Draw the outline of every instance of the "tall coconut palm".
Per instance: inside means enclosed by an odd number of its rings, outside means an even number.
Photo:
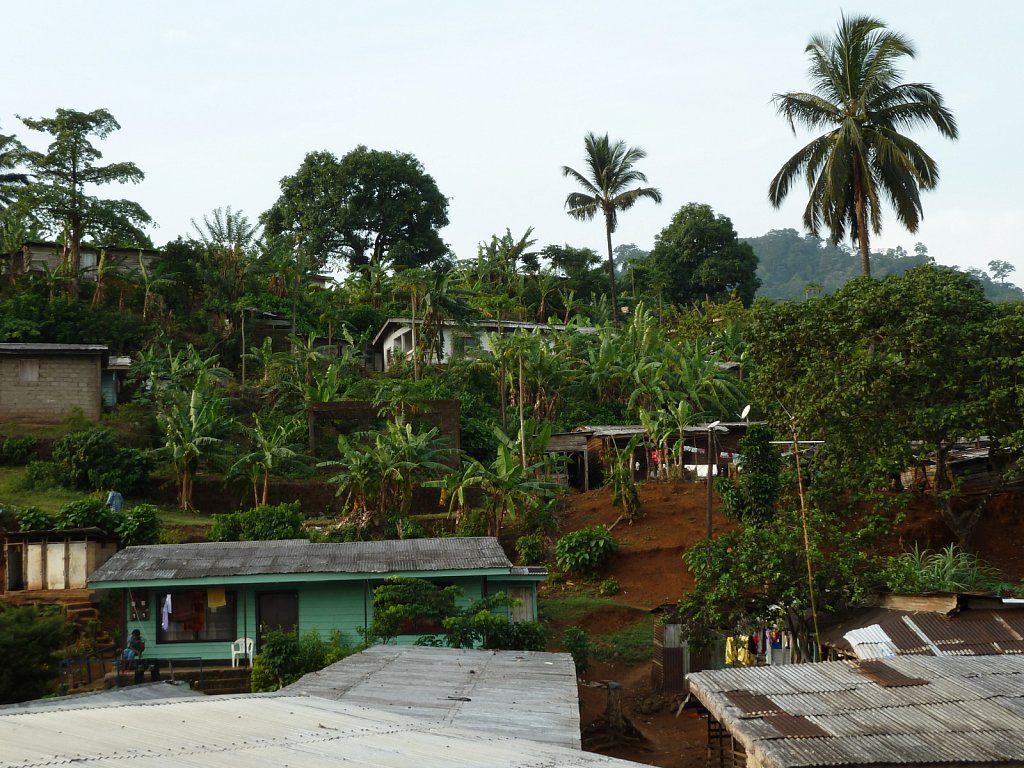
[[[859,246],[864,274],[869,276],[869,228],[876,236],[881,230],[881,197],[887,198],[900,222],[911,232],[916,232],[922,215],[920,191],[934,189],[939,179],[937,164],[919,145],[902,134],[902,130],[932,125],[945,137],[956,140],[959,131],[953,115],[931,84],[901,82],[900,61],[915,56],[914,46],[905,36],[887,29],[884,23],[870,16],[842,17],[834,37],[813,36],[806,48],[813,91],[776,94],[773,101],[779,113],[787,119],[795,134],[797,123],[811,130],[828,129],[792,156],[773,179],[769,188],[769,201],[779,208],[797,177],[804,175],[811,195],[803,216],[806,229],[815,236],[823,226],[829,230],[833,244],[842,240],[848,229],[854,244]]]
[[[599,213],[603,214],[606,232],[611,303],[613,320],[617,322],[619,309],[617,301],[612,236],[616,229],[618,212],[628,210],[639,200],[645,198],[660,204],[662,197],[659,189],[632,185],[647,182],[646,175],[634,167],[636,162],[646,157],[646,152],[638,147],[628,147],[624,141],[610,142],[608,134],[598,136],[591,132],[584,138],[588,176],[567,166],[562,167],[562,175],[575,180],[584,191],[570,193],[566,199],[566,207],[570,216],[583,220],[591,220]]]

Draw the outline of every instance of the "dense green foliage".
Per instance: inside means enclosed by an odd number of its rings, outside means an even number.
[[[213,515],[213,523],[207,537],[212,541],[264,541],[307,538],[304,527],[304,518],[300,509],[300,502],[265,505],[245,511]]]
[[[716,215],[709,205],[692,203],[683,207],[674,215],[670,224],[656,237],[655,244],[646,265],[650,270],[649,279],[653,289],[666,300],[681,306],[708,299],[721,302],[735,295],[747,306],[752,303],[759,284],[757,276],[757,259],[751,246],[739,240],[730,219],[722,214]]]
[[[456,602],[462,591],[456,586],[440,587],[422,579],[390,577],[373,592],[373,621],[363,634],[366,644],[387,644],[405,632],[422,635],[418,644],[462,648],[483,648],[513,650],[543,650],[547,640],[546,630],[537,622],[511,622],[507,612],[516,602],[502,592],[475,601],[467,606],[459,607]],[[429,629],[437,625],[444,627],[443,635],[433,634]]]
[[[125,494],[131,494],[147,487],[153,460],[147,451],[121,447],[114,432],[108,429],[102,428],[68,434],[53,446],[53,459],[60,482],[68,488],[87,490],[104,490],[115,489]]]
[[[281,196],[263,218],[268,236],[296,243],[299,257],[308,259],[323,270],[330,259],[344,259],[350,269],[357,270],[364,267],[380,269],[392,266],[417,266],[430,263],[444,256],[446,249],[437,231],[448,223],[447,200],[416,158],[409,154],[377,151],[360,145],[339,160],[326,151],[308,154],[297,172],[281,180]]]
[[[160,540],[160,519],[157,507],[151,504],[139,504],[127,508],[119,515],[116,527],[116,532],[122,543],[127,546],[157,544]]]
[[[54,524],[57,529],[71,529],[97,527],[109,533],[116,532],[119,522],[118,516],[106,504],[104,499],[97,497],[87,497],[76,501],[70,502],[59,509],[54,517]]]
[[[39,698],[55,685],[57,672],[57,653],[69,636],[70,628],[65,618],[57,608],[30,606],[13,606],[0,603],[0,657],[5,661],[0,667],[0,704],[7,704]]]
[[[773,434],[767,426],[755,424],[748,428],[739,445],[741,460],[741,473],[737,484],[723,476],[716,484],[722,503],[723,513],[744,523],[767,523],[774,515],[775,507],[781,493],[780,471],[782,464],[779,451],[771,444]]]
[[[8,466],[23,465],[31,461],[35,454],[37,442],[33,437],[0,437],[0,466]]]
[[[324,640],[318,632],[312,631],[301,636],[296,632],[287,632],[279,630],[271,630],[263,634],[261,651],[254,657],[250,685],[253,692],[267,692],[274,691],[295,682],[304,675],[320,670],[352,654],[355,650],[338,631],[333,632],[328,640]]]
[[[985,435],[998,441],[1009,440],[1017,428],[1003,409],[1016,407],[1017,389],[1007,346],[996,356],[994,330],[1015,315],[1002,312],[984,298],[979,285],[970,277],[946,268],[918,267],[901,276],[881,280],[857,279],[834,294],[798,303],[765,304],[758,309],[748,330],[748,353],[754,363],[753,394],[757,401],[782,406],[769,409],[770,420],[786,436],[794,426],[802,439],[826,439],[814,457],[815,475],[809,492],[823,504],[844,503],[852,488],[855,498],[873,497],[879,504],[902,469],[929,455],[940,464],[932,496],[963,547],[969,547],[971,530],[981,510],[975,505],[965,508],[954,505],[944,466],[953,442]]]
[[[597,525],[584,528],[563,536],[556,542],[555,555],[556,563],[562,571],[576,573],[586,578],[596,579],[605,565],[617,550],[618,546],[606,525]]]
[[[37,507],[19,507],[15,511],[19,531],[39,531],[52,530],[54,527],[54,521],[51,515]]]

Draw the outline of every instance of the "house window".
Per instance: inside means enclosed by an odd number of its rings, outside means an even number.
[[[462,336],[457,339],[456,348],[459,354],[473,356],[478,355],[481,349],[481,343],[479,338],[472,336]]]
[[[206,590],[199,589],[175,591],[158,595],[157,608],[160,614],[157,629],[157,643],[234,641],[237,637],[236,622],[236,595],[221,588],[211,588]]]
[[[20,383],[37,383],[39,379],[39,361],[34,359],[24,359],[19,361],[18,379]]]

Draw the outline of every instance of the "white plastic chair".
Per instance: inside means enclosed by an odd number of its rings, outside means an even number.
[[[231,644],[232,667],[237,667],[239,659],[246,659],[250,664],[253,656],[254,642],[251,638],[240,638]]]

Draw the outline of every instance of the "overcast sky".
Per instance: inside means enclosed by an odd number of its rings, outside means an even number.
[[[4,52],[0,129],[42,150],[42,136],[28,132],[15,116],[51,116],[57,107],[110,110],[123,128],[102,144],[105,162],[132,160],[147,174],[144,183],[114,192],[142,203],[159,225],[150,232],[157,246],[191,231],[190,221],[228,204],[255,219],[277,199],[281,177],[294,173],[308,151],[327,150],[340,156],[357,145],[414,153],[450,200],[450,225],[441,233],[459,258],[472,257],[478,243],[509,228],[516,237],[533,225],[539,246],[555,242],[604,249],[603,224],[571,220],[564,212],[565,195],[575,187],[559,173],[563,164],[584,170],[583,137],[587,131],[604,132],[648,151],[639,167],[665,196],[660,207],[645,200],[621,216],[616,241],[648,249],[681,205],[698,201],[731,218],[741,237],[800,226],[806,190],[795,186],[785,207],[775,211],[766,200],[771,176],[810,136],[793,134],[770,105],[773,93],[808,89],[804,48],[811,34],[833,31],[841,13],[875,15],[915,41],[919,55],[906,66],[906,80],[933,83],[956,113],[962,138],[953,144],[931,130],[913,135],[940,164],[941,184],[923,198],[925,218],[918,234],[909,234],[889,212],[874,249],[924,243],[940,263],[986,269],[990,259],[1009,260],[1019,271],[1010,280],[1024,281],[1018,144],[1022,121],[1018,48],[1024,5],[1014,0],[968,4],[946,0],[906,0],[843,6],[826,2],[589,2],[454,0],[443,2],[325,0],[288,2],[187,0],[161,3],[6,0],[3,4]]]

